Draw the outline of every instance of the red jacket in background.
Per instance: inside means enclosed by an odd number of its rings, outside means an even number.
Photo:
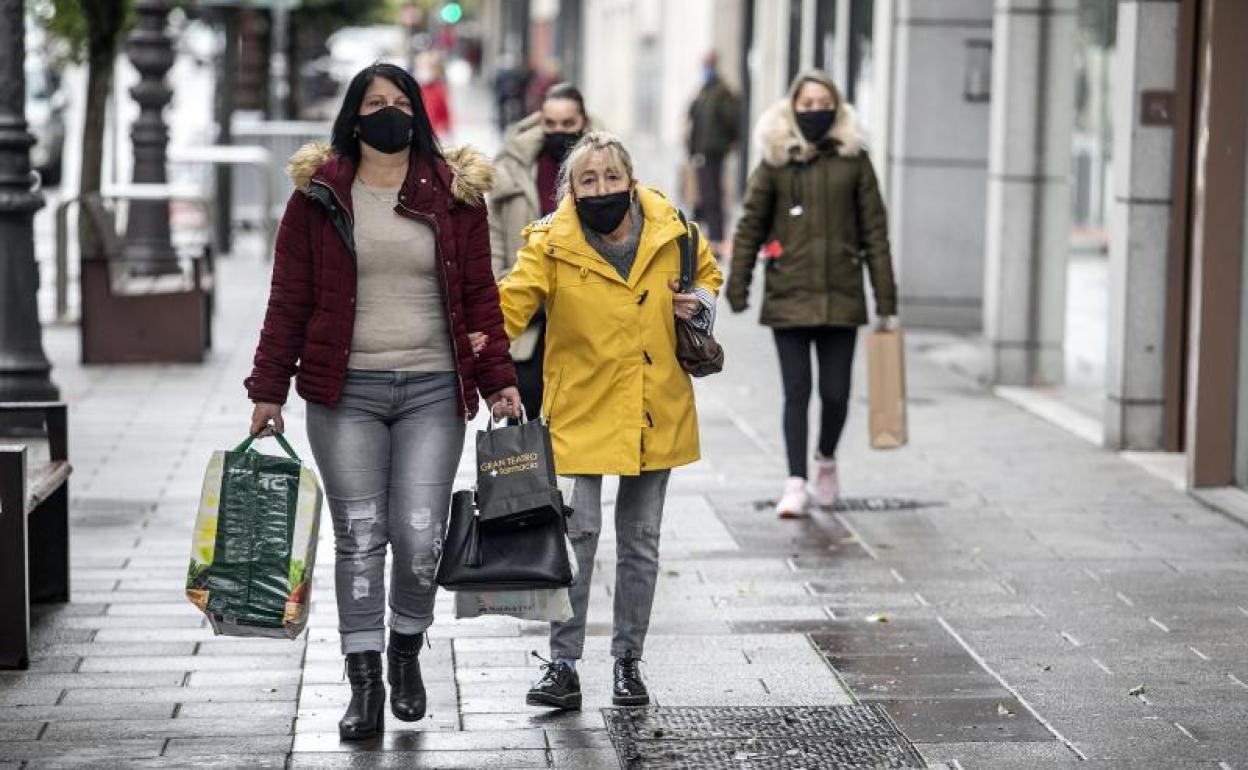
[[[354,329],[357,279],[354,246],[351,189],[355,174],[354,161],[334,154],[328,145],[312,142],[293,155],[288,169],[297,188],[289,201],[278,232],[269,302],[251,374],[244,382],[252,402],[285,404],[292,375],[298,392],[305,400],[333,406],[341,396]],[[481,199],[492,183],[492,169],[486,156],[465,148],[446,152],[445,159],[414,159],[400,193],[396,213],[427,223],[434,230],[438,265],[460,385],[459,412],[464,417],[476,416],[479,392],[488,396],[516,383],[492,268],[486,210]],[[468,335],[470,331],[486,332],[489,345],[474,357]]]
[[[445,80],[439,79],[420,86],[423,100],[431,125],[436,135],[441,139],[449,135],[451,128],[451,118],[449,102],[449,92]]]

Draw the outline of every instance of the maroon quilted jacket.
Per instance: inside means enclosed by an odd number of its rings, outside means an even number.
[[[251,374],[244,383],[252,402],[285,404],[291,376],[295,376],[297,392],[308,401],[329,405],[339,402],[353,336],[357,282],[350,191],[355,172],[353,160],[336,155],[324,143],[310,143],[293,155],[288,170],[297,188],[288,204],[278,233],[269,302]],[[481,200],[493,180],[489,159],[471,149],[448,150],[444,161],[415,160],[401,189],[397,213],[428,223],[436,234],[437,260],[459,377],[461,416],[472,418],[479,405],[477,391],[488,396],[516,383],[493,274],[486,210]],[[487,333],[489,345],[474,358],[468,335],[471,330]]]

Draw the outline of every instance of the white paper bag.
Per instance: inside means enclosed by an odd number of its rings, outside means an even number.
[[[567,588],[553,589],[538,589],[490,592],[455,591],[455,618],[471,618],[486,615],[502,615],[528,620],[551,622],[564,622],[572,618],[573,614]]]

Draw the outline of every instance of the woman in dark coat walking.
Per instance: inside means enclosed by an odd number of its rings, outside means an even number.
[[[246,391],[254,404],[251,434],[283,430],[282,413],[292,375],[308,405],[307,432],[328,496],[335,537],[335,577],[340,637],[353,699],[338,727],[343,740],[367,738],[382,731],[385,696],[380,653],[386,649],[392,713],[402,721],[417,721],[425,715],[426,699],[418,658],[424,633],[433,621],[436,568],[453,479],[462,451],[466,420],[478,411],[478,390],[498,413],[519,415],[519,399],[491,267],[487,219],[482,199],[492,177],[488,159],[472,150],[440,151],[414,78],[398,67],[379,63],[363,70],[350,83],[329,144],[311,143],[297,152],[288,167],[296,188],[279,227],[269,304]],[[389,644],[385,637],[385,562],[388,545],[393,557],[389,601],[391,614]],[[468,333],[477,331],[492,340],[474,355]]]
[[[760,321],[773,329],[784,387],[784,427],[789,478],[776,510],[781,517],[803,516],[808,510],[808,409],[812,388],[811,347],[817,352],[822,413],[813,481],[814,503],[833,505],[840,494],[835,453],[846,418],[857,327],[869,321],[862,268],[870,274],[879,324],[895,325],[896,295],[884,206],[853,108],[844,102],[832,80],[820,70],[808,70],[794,80],[787,98],[763,112],[754,134],[763,160],[751,175],[733,243],[733,260],[726,293],[733,312],[746,310],[753,271],[761,249],[766,279]]]

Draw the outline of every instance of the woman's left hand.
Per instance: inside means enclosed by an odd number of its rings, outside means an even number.
[[[488,335],[483,332],[470,332],[469,337],[472,350],[474,356],[479,355],[482,350],[487,346],[489,339]]]
[[[492,418],[497,419],[504,417],[520,417],[522,413],[522,402],[517,387],[509,386],[487,397],[486,400],[491,410]]]
[[[679,292],[679,283],[676,281],[671,281],[669,285],[673,293],[673,306],[676,317],[686,320],[690,320],[699,313],[702,307],[701,302],[696,294],[691,292],[686,294]]]

